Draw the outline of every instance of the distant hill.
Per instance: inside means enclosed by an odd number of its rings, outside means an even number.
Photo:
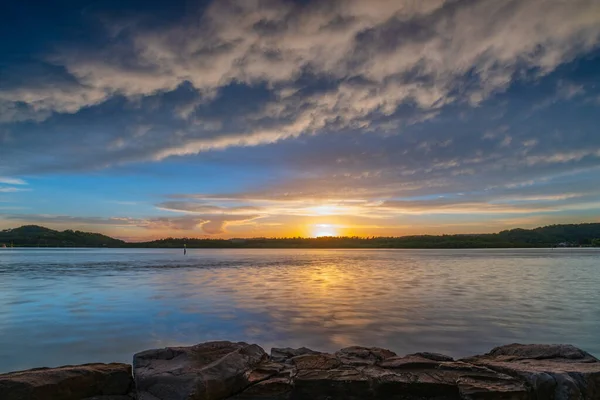
[[[28,225],[17,228],[4,230],[0,231],[0,244],[11,245],[22,247],[121,247],[126,244],[124,241],[112,238],[108,236],[96,233],[90,233],[70,230],[58,231],[35,225]]]
[[[514,229],[491,234],[429,235],[394,237],[373,237],[369,238],[351,237],[282,238],[218,239],[172,238],[140,243],[129,243],[100,234],[68,230],[60,232],[43,227],[32,225],[0,231],[0,245],[5,244],[9,246],[12,242],[16,247],[112,247],[159,248],[181,248],[185,245],[189,248],[510,248],[592,246],[600,246],[600,223],[554,225],[532,229]]]

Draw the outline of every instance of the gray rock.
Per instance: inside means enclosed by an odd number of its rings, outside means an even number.
[[[307,354],[295,357],[291,359],[292,363],[298,371],[305,370],[328,370],[333,369],[338,367],[342,364],[340,360],[333,355],[329,354],[322,353],[320,354]]]
[[[276,362],[284,362],[294,357],[307,354],[320,354],[320,352],[312,350],[305,347],[296,349],[292,348],[271,348],[271,359]]]
[[[479,366],[483,366],[494,371],[515,377],[527,383],[537,395],[537,399],[570,400],[589,399],[600,400],[600,361],[591,355],[573,346],[567,345],[532,345],[513,344],[495,348],[489,354],[467,358],[462,361]]]
[[[100,396],[127,396],[133,389],[133,381],[130,364],[90,364],[75,366],[67,366],[56,368],[41,368],[0,375],[0,399],[5,400],[79,400],[87,398],[94,398]]]
[[[489,399],[524,400],[528,400],[532,399],[532,394],[526,385],[522,382],[506,377],[492,377],[486,376],[484,377],[475,375],[473,376],[462,376],[456,380],[458,386],[461,399],[470,400]]]
[[[273,349],[271,358],[258,346],[245,343],[210,342],[195,346],[168,348],[143,352],[134,356],[134,372],[138,400],[416,400],[600,400],[600,361],[584,351],[568,345],[524,345],[514,344],[493,349],[490,353],[460,360],[434,353],[417,353],[401,357],[383,348],[349,347],[332,354],[321,353],[306,349]],[[131,400],[132,379],[130,366],[120,364],[92,364],[51,369],[40,369],[0,375],[0,400]]]
[[[404,369],[434,368],[439,367],[443,362],[431,360],[417,355],[408,355],[410,356],[398,357],[391,357],[383,361],[378,364],[382,368],[399,370]]]
[[[375,393],[373,399],[408,399],[412,400],[431,399],[443,400],[474,399],[507,399],[522,400],[529,399],[529,390],[523,382],[504,374],[498,373],[486,368],[455,361],[437,361],[425,358],[418,353],[403,357],[391,357],[381,362],[375,366],[366,368],[362,372],[369,376]]]
[[[598,360],[590,354],[578,348],[571,345],[561,344],[548,345],[542,344],[529,344],[527,345],[515,343],[494,348],[487,356],[506,361],[510,361],[532,359],[538,360],[547,359],[559,360],[564,363],[572,360],[575,362],[597,362]]]
[[[289,399],[293,388],[291,377],[276,377],[261,381],[251,386],[239,394],[229,399],[236,400],[285,400]]]
[[[344,348],[335,353],[335,355],[343,364],[356,366],[363,365],[372,365],[392,357],[396,356],[396,353],[385,349],[374,347],[369,348],[365,347],[353,346],[351,347]]]
[[[306,349],[273,349],[270,357],[266,357],[257,345],[251,353],[255,357],[243,357],[239,354],[252,346],[243,343],[215,342],[188,348],[164,349],[136,355],[135,370],[141,400],[174,400],[193,399],[216,400],[228,399],[243,400],[394,400],[546,400],[599,400],[600,375],[600,363],[591,355],[571,346],[510,345],[494,349],[488,354],[455,361],[450,357],[439,354],[423,352],[401,357],[390,351],[378,348],[348,347],[333,354],[321,353]]]
[[[453,361],[455,360],[451,357],[441,354],[438,353],[424,352],[413,353],[407,356],[416,356],[435,361]]]
[[[145,351],[134,356],[134,374],[139,400],[201,400],[224,399],[240,392],[260,379],[254,380],[251,374],[261,363],[267,361],[268,357],[262,348],[256,345],[250,345],[246,343],[216,342],[209,342],[200,345],[189,347],[170,348]]]

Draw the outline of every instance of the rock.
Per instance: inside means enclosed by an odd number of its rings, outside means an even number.
[[[514,344],[493,349],[490,353],[458,360],[439,354],[423,352],[400,357],[386,349],[349,346],[333,354],[321,353],[308,349],[272,349],[270,358],[260,346],[239,342],[210,342],[190,347],[178,347],[147,351],[134,355],[134,374],[137,387],[137,400],[473,400],[600,400],[600,361],[588,353],[569,345],[526,345]],[[53,369],[41,369],[0,375],[0,400],[131,400],[132,379],[130,367],[122,364],[91,364]]]
[[[307,354],[295,357],[291,359],[292,364],[294,365],[297,370],[327,370],[336,368],[342,364],[334,355],[321,353],[322,354]]]
[[[229,398],[233,400],[245,400],[249,399],[256,400],[285,400],[289,399],[293,388],[292,383],[292,379],[289,377],[276,377],[262,381],[261,381],[251,386],[236,396]]]
[[[377,367],[371,367],[363,370],[363,374],[369,377],[372,387],[373,393],[369,399],[378,399],[418,400],[425,399],[448,400],[459,400],[459,392],[456,382],[456,376],[445,375],[436,373],[435,369],[426,369],[407,371],[397,371],[384,369]]]
[[[494,371],[512,376],[526,382],[536,394],[538,399],[568,400],[583,399],[600,399],[600,361],[591,355],[573,346],[567,345],[532,345],[513,344],[495,348],[489,354],[467,358],[462,361],[479,366],[483,366]]]
[[[297,356],[308,354],[320,354],[320,352],[314,351],[305,347],[297,349],[289,348],[271,348],[271,360],[278,362],[283,362]]]
[[[542,345],[538,344],[528,345],[518,344],[516,343],[495,348],[486,356],[495,358],[497,360],[510,361],[531,359],[540,360],[546,359],[559,360],[562,362],[569,362],[569,360],[576,362],[597,362],[598,360],[590,354],[571,345]]]
[[[368,377],[355,369],[347,368],[335,368],[323,370],[317,369],[310,369],[300,370],[295,377],[293,391],[291,395],[291,399],[298,400],[326,400],[337,399],[360,400],[373,398]]]
[[[210,342],[190,347],[169,348],[142,352],[134,355],[134,374],[137,390],[138,400],[201,400],[224,399],[240,392],[261,379],[252,378],[251,372],[263,362],[269,359],[263,349],[256,345],[242,343],[223,342]]]
[[[250,384],[256,383],[275,376],[283,376],[290,375],[291,372],[290,367],[283,364],[271,362],[262,363],[253,370],[248,374],[248,380]]]
[[[86,398],[108,400],[132,399],[128,396],[133,389],[132,369],[130,365],[116,364],[89,364],[77,366],[67,366],[56,368],[41,368],[0,375],[0,400],[81,400]]]
[[[388,350],[378,348],[348,347],[333,354],[321,353],[308,349],[272,349],[270,358],[258,347],[243,343],[217,342],[192,347],[150,351],[136,356],[135,373],[141,400],[201,399],[208,400],[333,400],[337,399],[358,400],[421,400],[425,399],[446,400],[559,400],[582,399],[599,400],[598,389],[600,385],[598,378],[600,363],[591,355],[571,346],[533,346],[511,345],[493,349],[489,354],[456,361],[445,355],[423,352],[401,357]]]
[[[442,362],[438,361],[431,360],[417,355],[408,355],[410,356],[398,357],[391,357],[379,363],[380,367],[388,369],[404,369],[427,368],[436,368],[442,364]]]
[[[498,399],[515,400],[528,400],[532,398],[530,391],[524,383],[507,377],[491,377],[487,376],[483,377],[475,375],[476,376],[464,376],[457,379],[457,383],[461,399],[470,400]]]
[[[453,361],[455,360],[451,357],[441,354],[438,353],[424,352],[413,353],[407,356],[415,356],[427,359],[434,361]]]
[[[455,361],[450,357],[431,353],[416,353],[402,357],[390,357],[371,368],[367,368],[362,372],[369,375],[372,379],[375,392],[375,399],[436,399],[440,400],[461,399],[502,399],[525,400],[529,399],[529,391],[524,383],[507,375],[498,373],[484,367],[475,366],[467,363]]]
[[[355,346],[342,349],[334,354],[343,364],[359,366],[360,365],[372,365],[392,357],[393,357],[397,354],[388,350],[375,347],[370,348]]]

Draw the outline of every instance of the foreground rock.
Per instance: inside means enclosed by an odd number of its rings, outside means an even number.
[[[133,383],[131,366],[126,364],[87,364],[79,366],[67,366],[53,369],[43,368],[0,375],[0,400],[80,400],[84,399],[95,400],[132,400]]]
[[[243,343],[219,342],[211,342],[189,347],[170,348],[145,351],[134,356],[135,381],[139,400],[172,399],[225,399],[262,380],[261,370],[269,359],[267,355],[260,346]]]
[[[578,399],[600,399],[600,364],[595,357],[575,347],[568,345],[526,345],[515,344],[496,348],[486,355],[472,357],[465,360],[473,364],[483,366],[492,370],[509,375],[526,382],[537,395],[537,399],[553,399],[557,400]]]
[[[259,346],[240,342],[211,342],[189,347],[179,347],[145,351],[134,356],[133,380],[131,366],[122,364],[92,364],[51,369],[37,369],[0,375],[0,400],[163,400],[425,400],[600,400],[600,361],[584,351],[568,345],[511,345],[495,348],[488,354],[456,360],[442,354],[420,353],[402,356],[381,348],[349,347],[332,354],[318,352],[306,348],[294,349],[288,348],[272,349],[270,356]]]
[[[500,347],[485,355],[459,360],[443,355],[430,353],[418,353],[401,357],[388,350],[377,348],[352,347],[340,350],[334,354],[321,353],[307,349],[273,349],[269,357],[260,347],[243,343],[211,342],[191,347],[151,350],[134,356],[134,374],[140,400],[219,400],[223,399],[244,400],[359,400],[380,399],[409,400],[433,399],[440,400],[478,399],[497,400],[600,400],[600,362],[591,355],[571,346],[513,345]]]

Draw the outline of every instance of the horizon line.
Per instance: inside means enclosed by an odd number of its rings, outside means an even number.
[[[200,240],[223,241],[248,240],[288,240],[293,239],[312,240],[335,239],[359,239],[363,240],[386,239],[396,239],[412,237],[432,237],[455,236],[473,236],[496,235],[505,232],[515,230],[533,231],[539,229],[560,226],[589,225],[600,224],[600,222],[584,222],[580,223],[553,224],[531,228],[522,228],[516,227],[493,232],[481,233],[452,233],[430,234],[417,234],[397,236],[377,236],[373,235],[363,236],[358,235],[352,236],[294,236],[272,237],[261,236],[247,237],[220,238],[202,237],[177,237],[169,236],[156,239],[136,241],[128,241],[104,234],[96,232],[84,231],[73,229],[58,230],[35,224],[23,225],[13,228],[3,228],[0,232],[5,232],[27,227],[36,227],[46,229],[51,231],[63,233],[68,231],[102,235],[115,240],[121,241],[127,244],[135,244],[155,242],[168,239],[177,240]]]

